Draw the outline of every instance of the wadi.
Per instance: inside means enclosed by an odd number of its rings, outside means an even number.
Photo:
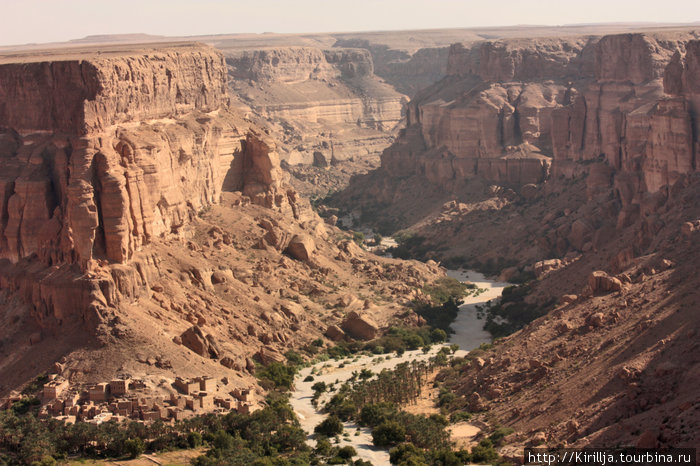
[[[700,30],[697,25],[619,23],[555,27],[543,26],[297,34],[101,35],[65,42],[0,47],[0,464],[254,464],[523,464],[525,448],[697,448],[700,429],[700,289]]]

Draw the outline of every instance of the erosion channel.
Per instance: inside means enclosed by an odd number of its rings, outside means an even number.
[[[421,350],[407,351],[401,355],[393,354],[385,359],[373,355],[356,357],[352,356],[342,360],[332,360],[320,362],[301,370],[296,376],[290,402],[298,418],[302,428],[307,433],[309,444],[314,444],[313,436],[314,428],[325,419],[326,414],[322,412],[324,404],[333,393],[325,393],[315,407],[312,402],[314,391],[311,386],[321,381],[328,385],[335,384],[339,386],[363,369],[368,369],[376,374],[385,369],[391,369],[404,362],[419,361],[426,361],[437,354],[441,347],[456,344],[461,348],[454,356],[464,356],[471,350],[491,341],[491,335],[483,329],[483,321],[477,317],[477,306],[500,297],[503,290],[509,283],[494,281],[488,279],[478,272],[467,270],[447,270],[447,275],[460,281],[472,283],[485,291],[467,296],[459,307],[459,312],[451,327],[454,331],[446,344],[433,346],[430,352],[425,353]],[[353,422],[344,422],[344,430],[350,436],[341,436],[339,446],[343,447],[349,445],[356,449],[358,457],[375,465],[390,465],[388,450],[373,446],[371,429],[360,426]],[[313,373],[313,381],[307,378]]]

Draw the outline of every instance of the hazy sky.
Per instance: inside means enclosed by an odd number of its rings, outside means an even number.
[[[0,45],[62,41],[97,34],[140,33],[167,35],[192,35],[249,32],[327,32],[493,26],[524,24],[551,25],[598,22],[700,22],[700,0],[545,0],[541,1],[493,0],[201,0],[0,0]]]

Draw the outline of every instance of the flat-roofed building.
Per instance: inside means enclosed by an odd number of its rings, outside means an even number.
[[[67,380],[61,378],[57,378],[52,380],[45,384],[44,384],[42,393],[45,400],[50,400],[58,398],[69,386],[69,384]]]

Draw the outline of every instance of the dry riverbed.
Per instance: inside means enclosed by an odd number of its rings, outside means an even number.
[[[337,388],[362,369],[369,369],[376,373],[384,369],[391,369],[403,362],[426,360],[435,355],[443,345],[435,345],[427,355],[420,350],[406,351],[402,356],[392,355],[351,356],[341,361],[330,360],[302,369],[297,375],[294,382],[295,390],[291,393],[290,402],[295,411],[303,429],[309,436],[309,445],[315,443],[311,437],[314,429],[326,416],[312,405],[313,390],[311,388],[316,382],[324,382]],[[476,306],[499,297],[507,283],[490,281],[481,274],[471,271],[455,271],[450,270],[447,275],[461,281],[473,283],[484,291],[475,296],[468,296],[460,307],[460,311],[452,326],[454,333],[447,344],[458,344],[460,348],[456,355],[463,356],[470,350],[491,341],[490,335],[483,330],[483,321],[477,319]],[[358,457],[377,466],[390,464],[388,451],[372,445],[371,429],[360,427],[353,423],[344,423],[345,435],[341,436],[339,446],[351,445],[357,450]],[[478,428],[459,425],[457,429],[459,436],[464,438],[467,433],[472,437],[478,433]],[[332,393],[322,396],[318,404],[320,409]],[[310,375],[314,376],[312,381],[304,382],[305,378]]]

